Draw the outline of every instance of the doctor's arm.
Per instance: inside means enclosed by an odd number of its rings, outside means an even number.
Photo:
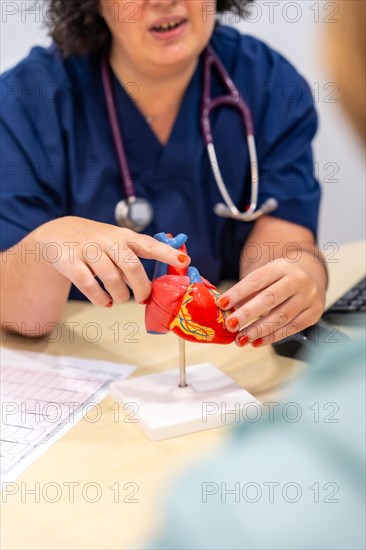
[[[221,300],[221,304],[225,304],[224,310],[233,307],[237,310],[227,319],[226,325],[229,330],[237,330],[239,324],[241,329],[236,339],[237,344],[243,346],[250,343],[257,347],[275,342],[302,330],[318,321],[324,311],[327,282],[327,273],[324,260],[316,245],[312,232],[305,227],[270,216],[264,216],[257,220],[249,237],[243,248],[240,263],[240,281],[223,295],[229,300]]]
[[[31,336],[43,336],[52,330],[61,317],[72,283],[95,305],[109,308],[115,303],[122,303],[130,299],[130,288],[137,302],[142,302],[150,295],[151,283],[139,258],[155,259],[177,267],[186,267],[191,260],[187,255],[149,236],[135,233],[129,230],[83,218],[71,216],[65,216],[46,222],[27,235],[21,242],[1,253],[0,265],[1,277],[1,328]],[[99,284],[96,277],[103,283],[105,290]]]
[[[36,229],[28,235],[17,245],[1,252],[0,286],[1,290],[1,309],[0,320],[2,329],[30,336],[41,336],[50,331],[60,318],[70,290],[71,282],[55,269],[51,263],[45,261],[37,251],[39,244],[38,233]]]

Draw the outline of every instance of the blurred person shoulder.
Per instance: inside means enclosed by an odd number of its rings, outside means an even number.
[[[308,367],[287,392],[287,400],[264,403],[262,415],[258,421],[244,422],[235,428],[229,441],[209,457],[198,460],[184,476],[177,480],[165,501],[165,527],[149,548],[155,550],[191,550],[199,548],[262,549],[293,549],[365,548],[365,338],[348,345],[324,344],[320,353],[310,358]],[[281,499],[281,490],[288,485],[296,486],[302,496],[297,500]],[[252,493],[245,498],[246,484],[257,487],[260,497],[251,501]],[[320,501],[312,497],[312,491],[317,484],[324,489],[326,494]],[[269,500],[266,490],[270,484],[278,487],[276,500]],[[332,500],[326,497],[331,488],[335,496]],[[227,498],[223,489],[231,492]],[[232,496],[237,489],[241,495]]]

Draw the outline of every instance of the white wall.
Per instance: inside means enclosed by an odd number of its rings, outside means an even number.
[[[319,176],[323,184],[323,199],[320,228],[320,244],[324,246],[331,241],[338,244],[365,237],[365,159],[362,147],[340,108],[338,93],[332,94],[334,90],[331,77],[324,71],[321,56],[321,38],[326,26],[337,20],[337,15],[334,11],[335,4],[326,0],[298,0],[294,2],[283,0],[257,0],[252,9],[250,18],[238,25],[242,31],[257,36],[285,55],[305,77],[313,88],[320,118],[320,128],[315,143],[315,159],[319,167]],[[1,16],[0,55],[1,71],[5,70],[27,54],[32,45],[38,44],[43,45],[49,42],[40,20],[45,13],[42,1],[20,0],[0,0]],[[353,78],[351,67],[349,78]]]

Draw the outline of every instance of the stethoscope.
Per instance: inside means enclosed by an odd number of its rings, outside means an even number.
[[[246,222],[251,222],[263,215],[274,211],[278,205],[277,199],[269,198],[258,208],[258,170],[253,121],[249,108],[241,96],[222,63],[210,45],[204,50],[204,68],[203,89],[201,113],[201,128],[212,170],[217,186],[224,202],[215,205],[214,211],[218,216],[230,218]],[[210,121],[210,113],[218,107],[224,105],[239,109],[241,114],[246,133],[251,171],[251,185],[250,204],[245,212],[241,212],[234,204],[223,180],[220,170],[214,147]],[[153,220],[153,208],[150,202],[144,198],[136,196],[135,188],[128,165],[119,124],[111,77],[111,71],[107,57],[103,56],[101,62],[101,73],[104,93],[107,106],[109,120],[121,175],[125,198],[117,203],[115,210],[115,220],[118,225],[139,232],[143,231]],[[212,99],[210,95],[211,87],[211,73],[213,66],[227,88],[229,93]]]

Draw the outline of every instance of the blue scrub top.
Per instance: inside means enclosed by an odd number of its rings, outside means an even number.
[[[102,88],[98,56],[92,55],[62,57],[54,44],[49,48],[34,47],[27,58],[1,76],[1,205],[0,226],[1,251],[13,246],[39,225],[61,216],[79,216],[114,225],[115,204],[123,198],[123,191]],[[139,196],[147,198],[154,207],[154,220],[144,233],[151,235],[163,231],[175,234],[182,232],[188,234],[188,252],[201,274],[216,284],[221,280],[238,278],[239,256],[254,224],[219,218],[214,214],[213,207],[221,198],[212,174],[200,127],[200,112],[202,85],[202,56],[183,98],[179,112],[167,144],[161,144],[138,108],[138,91],[132,87],[126,92],[117,79],[113,77],[121,129],[131,173]],[[316,234],[320,194],[319,186],[314,176],[311,142],[317,129],[317,118],[310,89],[305,81],[285,59],[262,42],[227,26],[217,25],[212,37],[212,44],[251,110],[255,126],[260,182],[259,205],[268,197],[275,197],[280,205],[273,216],[307,227]],[[250,168],[244,128],[238,111],[223,106],[211,116],[215,147],[223,177],[235,204],[243,210],[248,203],[250,184]],[[212,75],[212,96],[222,93],[221,81]],[[154,261],[143,261],[148,274],[152,276]],[[70,298],[84,298],[76,288],[72,288]]]

